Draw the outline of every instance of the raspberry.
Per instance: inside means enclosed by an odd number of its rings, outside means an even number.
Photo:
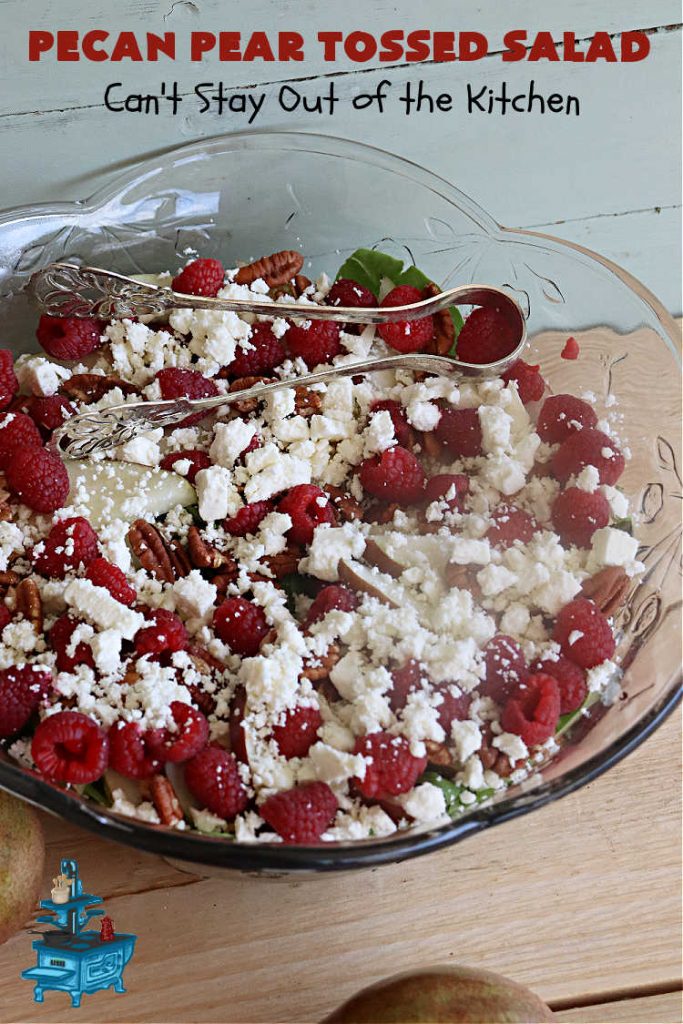
[[[245,349],[238,346],[234,360],[227,366],[226,371],[229,375],[237,378],[242,377],[263,375],[281,364],[286,359],[286,351],[283,345],[273,334],[270,323],[260,322],[253,325],[251,335],[248,340],[248,344],[254,347]]]
[[[384,410],[389,412],[394,428],[394,433],[397,443],[403,447],[410,449],[413,443],[413,431],[408,421],[404,407],[397,401],[388,399],[373,402],[370,408],[370,412],[376,412]]]
[[[148,733],[144,733],[139,725],[134,722],[126,722],[119,720],[108,730],[109,752],[109,766],[124,776],[135,779],[144,779],[158,773],[161,768],[161,762],[150,749],[148,743]]]
[[[172,290],[186,294],[211,297],[216,297],[219,291],[223,287],[225,274],[223,266],[219,260],[210,258],[192,260],[172,281]]]
[[[328,784],[317,781],[302,784],[292,789],[277,793],[267,799],[259,808],[260,815],[283,839],[286,844],[297,844],[316,843],[334,820],[337,810],[337,799]]]
[[[0,409],[5,408],[11,401],[13,397],[18,391],[19,385],[14,368],[14,362],[12,354],[9,350],[0,349]]]
[[[248,764],[248,757],[245,733],[243,727],[243,722],[246,705],[246,691],[244,686],[240,685],[234,691],[229,714],[229,729],[230,749],[237,760],[244,764]]]
[[[377,306],[377,298],[370,290],[350,279],[340,278],[332,286],[326,297],[326,304],[333,306],[340,306],[356,308],[373,308]]]
[[[593,602],[584,598],[576,598],[563,607],[557,617],[554,628],[553,639],[560,644],[561,650],[564,655],[582,668],[587,669],[592,668],[611,658],[615,649],[615,640],[608,620]]]
[[[529,364],[521,360],[517,360],[501,375],[506,384],[514,380],[517,384],[519,397],[524,405],[541,399],[545,389],[546,383],[539,371],[541,366]]]
[[[31,417],[21,412],[10,412],[0,416],[0,469],[5,470],[9,465],[13,454],[16,449],[23,449],[31,447],[42,447],[42,439],[39,431]]]
[[[187,631],[181,619],[174,613],[162,608],[157,608],[149,616],[150,625],[142,627],[135,636],[134,641],[135,652],[139,656],[159,654],[167,652],[175,652],[185,649],[189,641]]]
[[[554,734],[560,714],[561,699],[558,681],[551,676],[541,673],[531,675],[528,679],[505,704],[501,718],[501,723],[505,731],[517,734],[530,747],[543,743]]]
[[[409,694],[418,690],[421,686],[422,681],[429,682],[429,678],[423,667],[418,661],[411,659],[401,667],[391,671],[392,685],[389,695],[390,706],[395,713],[404,708],[407,702]]]
[[[560,443],[567,439],[570,435],[586,427],[593,428],[597,422],[597,416],[594,409],[586,402],[572,395],[566,394],[559,394],[548,397],[540,410],[537,422],[536,431],[543,441],[550,443]]]
[[[422,497],[425,485],[425,475],[421,465],[413,453],[399,446],[395,446],[361,463],[359,474],[360,481],[365,491],[375,497],[384,501],[405,504],[417,503]]]
[[[323,725],[321,714],[317,707],[299,706],[285,712],[285,719],[283,724],[275,726],[272,734],[278,746],[280,754],[287,759],[295,757],[305,757],[313,743],[316,742],[318,729]]]
[[[504,634],[498,634],[491,639],[484,650],[485,679],[480,691],[502,705],[528,676],[528,669],[524,655],[518,643],[511,637]]]
[[[509,355],[516,346],[517,340],[514,328],[498,309],[490,307],[478,307],[472,311],[466,319],[458,336],[456,351],[458,360],[475,364],[495,362]]]
[[[552,469],[557,479],[564,484],[572,475],[576,475],[587,465],[591,465],[598,469],[601,484],[615,485],[622,473],[625,465],[624,456],[610,437],[597,429],[583,428],[566,439],[552,458]]]
[[[553,526],[565,544],[573,544],[579,547],[589,547],[594,533],[598,529],[606,526],[610,519],[610,506],[604,495],[598,491],[591,493],[576,487],[571,487],[559,494],[553,503],[551,515]]]
[[[102,334],[106,325],[104,321],[92,318],[58,318],[43,314],[40,318],[36,334],[39,343],[46,353],[56,359],[68,361],[80,359],[98,349],[102,343]]]
[[[453,693],[451,687],[447,685],[440,691],[443,697],[443,701],[438,707],[438,715],[439,721],[448,736],[453,722],[454,721],[467,719],[472,701],[471,695],[466,693],[458,693],[457,695]]]
[[[458,409],[448,408],[443,411],[440,419],[435,429],[435,436],[442,445],[453,457],[475,457],[481,454],[482,448],[482,432],[477,409],[471,408]]]
[[[377,329],[380,336],[389,346],[398,351],[404,353],[419,351],[431,340],[434,334],[434,321],[433,316],[429,315],[416,320],[379,324]],[[408,305],[421,301],[423,296],[418,288],[406,285],[396,287],[390,291],[380,304],[382,308]]]
[[[426,768],[427,759],[413,757],[408,740],[401,736],[394,736],[386,732],[378,731],[359,739],[356,743],[354,753],[363,755],[366,760],[366,772],[363,779],[355,779],[356,788],[367,798],[374,799],[390,795],[399,795],[412,789],[419,776]]]
[[[491,524],[485,535],[492,545],[499,547],[510,547],[514,541],[520,541],[524,544],[528,543],[540,528],[533,517],[526,511],[513,506],[499,505],[491,515]]]
[[[175,727],[175,731],[165,728],[151,731],[147,738],[148,747],[159,760],[175,763],[186,761],[200,752],[207,744],[209,736],[209,727],[207,719],[200,711],[181,701],[171,701],[170,708]]]
[[[322,363],[331,362],[342,350],[340,339],[340,324],[330,321],[314,321],[309,324],[308,328],[292,323],[285,336],[289,351],[292,356],[302,358],[309,370]]]
[[[427,504],[436,501],[445,501],[451,511],[462,510],[464,499],[469,490],[469,478],[463,474],[440,474],[428,479],[424,492],[423,499]]]
[[[13,453],[11,462],[6,470],[6,479],[9,487],[23,503],[35,511],[43,513],[53,512],[62,507],[66,501],[70,487],[68,473],[60,458],[45,449],[32,447],[18,449]]]
[[[531,670],[535,673],[542,673],[551,676],[557,680],[560,691],[560,714],[564,715],[572,712],[581,706],[587,696],[588,690],[585,674],[581,668],[564,656],[560,656],[556,661],[546,660],[535,663]]]
[[[33,397],[29,414],[37,426],[49,434],[63,423],[75,413],[75,407],[67,399],[60,395],[53,395],[45,397]]]
[[[27,664],[20,667],[14,666],[0,671],[0,738],[7,738],[23,728],[33,712],[47,693],[51,684],[51,676],[48,671]]]
[[[273,502],[266,500],[254,502],[244,506],[232,517],[224,521],[223,526],[224,530],[233,536],[242,537],[256,533],[260,523],[274,508]]]
[[[68,571],[86,567],[99,556],[99,541],[89,522],[82,516],[58,521],[51,529],[47,537],[34,547],[31,554],[34,570],[44,576],[63,579]]]
[[[358,604],[358,599],[355,593],[341,585],[332,584],[320,590],[310,607],[304,623],[304,628],[309,628],[312,624],[321,620],[331,611],[338,610],[349,612],[354,610]]]
[[[83,714],[71,711],[62,711],[54,714],[43,720],[37,727],[32,740],[31,753],[38,768],[48,779],[72,784],[85,784],[99,779],[107,767],[108,759],[108,738],[95,721]]]
[[[573,336],[570,336],[567,340],[561,352],[561,358],[568,360],[576,360],[580,354],[579,344]]]
[[[71,646],[73,633],[81,623],[65,614],[56,619],[48,635],[49,644],[56,655],[56,667],[59,672],[74,672],[79,665],[85,665],[93,670],[95,665],[92,649],[85,641],[78,642],[72,652],[68,651]]]
[[[159,370],[156,375],[156,380],[159,382],[162,398],[169,399],[184,397],[191,399],[197,399],[213,397],[219,394],[218,388],[214,381],[205,377],[198,371],[171,367]],[[192,414],[178,423],[177,427],[189,427],[201,421],[209,413],[200,411]]]
[[[124,572],[117,566],[102,557],[97,557],[89,564],[85,575],[94,585],[105,588],[118,602],[130,607],[136,602],[136,592],[128,583]]]
[[[315,485],[302,484],[294,487],[278,502],[278,511],[291,517],[292,525],[287,532],[288,539],[294,544],[304,546],[309,545],[312,541],[315,529],[322,524],[336,524],[336,519],[332,504],[324,491]]]
[[[211,464],[211,460],[207,453],[200,450],[190,449],[182,450],[182,449],[168,454],[164,456],[160,463],[161,468],[168,471],[174,471],[175,463],[184,460],[190,462],[190,467],[186,474],[184,474],[190,483],[194,483],[195,477],[199,471],[208,468]]]
[[[197,754],[185,764],[185,781],[192,794],[208,810],[226,820],[231,821],[246,808],[249,798],[240,778],[237,763],[233,755],[217,746],[209,746]]]
[[[229,646],[234,653],[244,657],[250,657],[256,655],[269,629],[264,611],[261,607],[242,597],[236,597],[225,600],[215,611],[213,617],[213,628],[220,639]]]

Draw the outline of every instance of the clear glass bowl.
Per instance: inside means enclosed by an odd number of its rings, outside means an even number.
[[[454,186],[412,163],[357,143],[310,134],[243,133],[183,147],[131,168],[125,175],[84,202],[37,205],[0,214],[0,304],[4,346],[11,342],[17,352],[32,348],[36,315],[21,289],[32,271],[56,259],[76,259],[129,274],[176,268],[187,246],[231,264],[285,248],[303,250],[313,270],[334,274],[345,256],[359,246],[377,247],[410,260],[443,286],[481,281],[511,289],[527,311],[532,353],[555,391],[594,392],[599,413],[609,395],[616,396],[632,458],[621,482],[638,512],[636,531],[647,570],[618,617],[619,653],[625,670],[623,698],[611,707],[594,709],[538,779],[510,790],[495,803],[438,828],[408,830],[383,839],[305,847],[266,844],[248,845],[147,825],[120,816],[51,785],[0,756],[0,786],[56,814],[125,843],[185,861],[255,872],[309,872],[371,866],[428,852],[535,809],[588,783],[645,740],[671,711],[680,695],[680,476],[679,429],[680,366],[674,322],[649,290],[617,266],[586,250],[554,238],[503,228]],[[562,361],[558,355],[568,333],[578,337],[582,355],[577,362]]]

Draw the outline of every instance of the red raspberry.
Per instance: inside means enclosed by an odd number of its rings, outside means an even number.
[[[49,691],[51,683],[51,676],[48,670],[41,669],[36,666],[24,665],[19,667],[15,666],[0,671],[0,738],[8,738],[24,727],[33,712]]]
[[[218,388],[214,381],[205,377],[198,371],[171,367],[163,369],[157,372],[155,379],[159,382],[162,398],[169,399],[184,397],[191,399],[197,399],[213,397],[219,394]],[[200,411],[189,416],[178,423],[177,427],[189,427],[201,421],[209,413]]]
[[[440,474],[428,479],[422,499],[427,503],[445,500],[450,511],[461,510],[466,496],[469,490],[469,478],[463,474]],[[454,492],[451,497],[445,497],[452,491]]]
[[[604,495],[598,491],[591,493],[576,487],[571,487],[559,494],[553,503],[551,516],[554,528],[565,544],[573,544],[579,547],[589,547],[594,533],[598,529],[606,526],[610,519],[610,506]]]
[[[567,339],[561,353],[561,358],[568,360],[576,360],[580,354],[580,348],[578,343],[575,338],[572,336]]]
[[[471,312],[465,321],[458,336],[456,351],[458,360],[475,364],[494,362],[504,358],[515,348],[517,340],[514,328],[507,319],[499,310],[491,307],[478,307]]]
[[[419,351],[431,340],[434,334],[434,321],[433,316],[429,315],[416,320],[391,323],[379,324],[377,329],[380,336],[391,348],[403,353]],[[424,297],[418,288],[408,285],[397,286],[379,303],[382,308],[408,305],[421,301]]]
[[[58,521],[51,529],[47,537],[33,548],[31,554],[34,570],[44,576],[63,579],[67,572],[87,566],[97,558],[99,553],[99,540],[89,522],[84,517],[74,517]]]
[[[294,487],[284,495],[278,504],[278,511],[291,517],[292,525],[287,532],[288,539],[294,544],[304,546],[309,545],[312,541],[315,529],[322,524],[336,524],[336,518],[332,504],[324,491],[315,485],[302,484]]]
[[[304,628],[309,628],[313,624],[323,619],[329,611],[338,610],[349,612],[354,610],[358,604],[358,599],[355,593],[341,585],[332,584],[320,590],[311,605],[304,623]]]
[[[150,749],[147,741],[149,734],[145,733],[137,723],[119,720],[108,730],[109,752],[109,766],[125,777],[136,779],[144,779],[159,773],[161,766],[161,762]]]
[[[370,290],[350,279],[341,278],[334,282],[326,298],[326,304],[333,306],[340,306],[356,308],[373,308],[377,306],[377,298]]]
[[[242,537],[256,533],[261,522],[274,508],[273,502],[266,500],[255,502],[244,506],[232,517],[224,521],[223,526],[224,530],[233,536]]]
[[[71,711],[63,711],[52,715],[41,722],[34,733],[31,749],[32,756],[39,770],[50,780],[74,784],[84,784],[95,781],[101,777],[108,764],[108,738],[94,720],[83,714]]]
[[[183,701],[171,701],[170,708],[175,727],[175,731],[167,728],[151,730],[147,738],[147,744],[154,755],[162,761],[177,763],[189,760],[201,751],[207,744],[209,736],[209,724],[203,713]]]
[[[134,641],[135,652],[138,656],[159,654],[184,650],[190,640],[182,620],[174,613],[162,608],[157,608],[149,616],[150,625],[141,628],[135,636]]]
[[[560,611],[555,622],[553,637],[560,645],[563,654],[582,668],[587,669],[594,667],[611,658],[615,650],[615,640],[608,620],[593,602],[584,598],[575,598]]]
[[[242,783],[234,756],[219,747],[209,745],[185,764],[185,780],[190,791],[206,809],[228,821],[232,820],[245,809],[249,801],[249,797]]]
[[[398,795],[409,791],[415,784],[419,775],[426,769],[427,759],[414,757],[411,752],[409,742],[405,737],[392,735],[386,732],[378,731],[357,740],[354,750],[355,754],[362,754],[366,759],[366,772],[363,779],[355,779],[356,788],[367,798],[374,799],[390,795]]]
[[[471,408],[456,409],[448,408],[443,411],[440,419],[435,429],[435,436],[442,445],[453,457],[475,457],[481,454],[482,448],[482,432],[477,409]]]
[[[285,712],[285,719],[283,723],[274,727],[272,735],[278,746],[280,754],[285,758],[304,757],[308,754],[309,749],[317,739],[317,733],[323,722],[320,712],[317,707],[299,706]]]
[[[235,597],[226,599],[215,611],[213,617],[213,628],[220,639],[229,646],[234,653],[244,657],[250,657],[257,654],[262,643],[270,628],[267,623],[265,613],[261,607],[242,597]]]
[[[529,543],[539,528],[534,518],[526,511],[513,506],[499,505],[491,515],[491,524],[485,536],[493,546],[500,547],[510,547],[514,541],[520,541],[524,544]]]
[[[286,845],[316,843],[334,820],[338,806],[336,797],[328,785],[323,782],[316,781],[302,784],[290,790],[277,793],[267,799],[259,808],[260,815],[283,839]]]
[[[10,622],[12,617],[10,612],[6,605],[0,602],[0,632],[2,632],[7,624]]]
[[[501,718],[501,723],[505,731],[517,734],[530,747],[543,743],[554,734],[560,714],[561,699],[558,681],[549,675],[539,673],[530,676],[525,684],[518,689],[513,697],[506,702]]]
[[[168,471],[173,471],[176,462],[183,460],[189,461],[191,465],[185,477],[193,484],[198,471],[208,468],[211,464],[211,460],[206,452],[200,450],[190,449],[182,450],[182,449],[168,454],[164,456],[160,463],[161,468]]]
[[[529,364],[521,360],[517,360],[501,375],[503,380],[507,383],[514,380],[517,384],[519,397],[524,405],[541,399],[545,389],[546,383],[539,371],[541,366]]]
[[[370,412],[376,412],[384,410],[389,412],[394,428],[394,433],[397,443],[403,447],[411,449],[414,439],[413,431],[408,421],[404,407],[397,401],[388,399],[373,402],[370,408]]]
[[[21,412],[8,412],[0,416],[0,469],[5,470],[9,465],[14,452],[18,449],[22,450],[31,447],[42,447],[43,442],[40,433],[31,417]]]
[[[422,498],[425,485],[425,475],[421,465],[413,453],[399,446],[395,446],[361,463],[359,474],[360,481],[365,491],[375,497],[388,502],[396,502],[402,504],[414,504]]]
[[[216,297],[219,291],[223,287],[225,274],[223,266],[219,260],[211,258],[193,259],[172,281],[172,290],[186,294],[211,297]]]
[[[594,409],[586,402],[570,394],[559,394],[548,397],[540,410],[537,422],[536,431],[543,441],[550,443],[560,443],[567,439],[570,435],[586,427],[593,428],[597,422],[597,416]]]
[[[610,437],[597,429],[583,428],[566,439],[552,458],[552,468],[556,478],[564,484],[571,476],[576,475],[587,465],[593,465],[598,471],[601,484],[615,485],[622,473],[625,465],[624,456]]]
[[[457,720],[463,720],[468,718],[470,706],[472,702],[472,698],[470,694],[460,692],[457,694],[453,694],[451,686],[447,685],[440,689],[443,699],[442,703],[438,707],[438,715],[439,721],[446,734],[449,735],[452,723]]]
[[[272,331],[271,324],[266,322],[259,322],[254,324],[248,342],[253,348],[245,349],[238,346],[234,359],[226,368],[226,372],[233,377],[257,376],[266,374],[282,363],[286,357],[285,347]]]
[[[48,637],[50,646],[56,655],[56,667],[59,672],[74,672],[79,665],[84,665],[92,669],[96,668],[92,650],[89,644],[84,641],[77,643],[73,653],[67,653],[71,645],[72,636],[75,630],[81,623],[65,614],[56,619],[50,630]]]
[[[18,392],[19,384],[14,369],[14,362],[12,354],[9,350],[0,349],[0,409],[4,408],[11,402],[13,397]]]
[[[535,663],[532,669],[533,673],[542,673],[551,676],[557,680],[560,691],[561,705],[559,714],[564,715],[572,712],[581,706],[587,696],[588,690],[585,674],[581,668],[564,656],[560,656],[556,661],[546,660]]]
[[[67,361],[80,359],[98,349],[102,343],[102,335],[106,325],[104,321],[91,318],[58,318],[43,314],[40,318],[36,334],[38,341],[47,354],[56,359]]]
[[[76,412],[75,406],[62,396],[57,394],[45,397],[33,397],[30,408],[29,414],[38,427],[44,430],[48,434],[61,425]]]
[[[303,359],[309,369],[313,369],[317,365],[331,362],[342,350],[340,339],[340,324],[329,321],[319,321],[313,320],[308,327],[291,323],[285,337],[290,354],[294,357],[299,357]]]
[[[402,666],[391,671],[392,685],[389,695],[389,700],[392,710],[396,713],[405,707],[409,694],[421,688],[422,682],[429,683],[429,677],[424,668],[418,661],[411,659]]]
[[[235,690],[231,703],[229,718],[229,729],[230,749],[237,760],[244,764],[248,764],[248,756],[246,744],[246,738],[243,726],[246,704],[246,691],[244,686],[240,685]]]
[[[35,511],[43,513],[54,512],[65,504],[70,488],[68,473],[60,458],[45,449],[32,447],[15,450],[6,472],[6,479],[9,487],[23,503]]]
[[[485,679],[480,689],[482,693],[502,705],[527,677],[529,673],[524,655],[518,643],[511,637],[504,634],[498,634],[491,639],[484,649]]]
[[[119,602],[129,607],[135,603],[137,595],[135,590],[128,584],[125,573],[117,566],[102,557],[97,557],[89,564],[85,574],[87,579],[91,581],[93,585],[105,588]]]

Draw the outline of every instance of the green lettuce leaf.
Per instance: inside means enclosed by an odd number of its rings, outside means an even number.
[[[474,805],[464,805],[459,798],[466,788],[445,777],[434,771],[426,771],[419,781],[424,782],[429,782],[442,790],[445,800],[447,813],[450,817],[455,818]],[[491,788],[483,788],[476,791],[477,805],[491,798],[495,791]]]

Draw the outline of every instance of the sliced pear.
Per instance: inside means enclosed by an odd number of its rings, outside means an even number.
[[[407,596],[403,588],[389,575],[380,571],[376,568],[367,566],[359,562],[342,560],[339,562],[338,573],[341,581],[355,591],[365,593],[394,608],[399,608],[406,603]]]
[[[179,505],[187,507],[197,502],[196,492],[188,480],[176,473],[129,463],[106,461],[72,460],[65,463],[69,475],[71,486],[68,502],[89,519],[95,528],[102,527],[116,518],[129,522],[137,518],[162,515]]]
[[[367,540],[363,556],[365,560],[382,572],[387,574],[395,579],[399,578],[405,570],[406,566],[399,563],[389,556],[375,539],[371,538]]]
[[[393,576],[399,575],[407,569],[416,566],[430,566],[436,571],[443,570],[448,560],[448,539],[437,535],[408,535],[397,532],[388,532],[374,535],[366,544],[365,558],[383,571]]]

